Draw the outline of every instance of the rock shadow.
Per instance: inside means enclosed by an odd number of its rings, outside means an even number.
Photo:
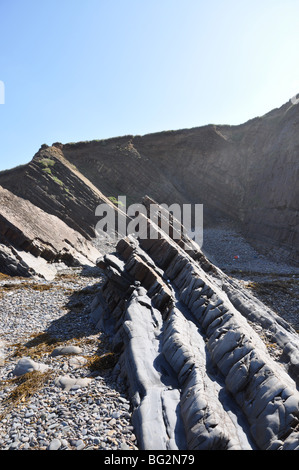
[[[53,321],[45,332],[52,337],[65,341],[72,339],[79,339],[100,333],[99,331],[92,322],[90,316],[90,310],[91,304],[96,294],[99,290],[102,284],[103,280],[99,278],[99,282],[87,286],[81,289],[75,290],[67,297],[67,300],[63,308],[66,312],[63,316]],[[89,270],[84,272],[86,276],[94,277]]]

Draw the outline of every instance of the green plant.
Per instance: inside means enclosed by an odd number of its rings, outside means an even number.
[[[44,159],[40,160],[40,164],[45,167],[47,167],[45,168],[51,167],[55,165],[55,161],[50,158],[42,158]]]
[[[57,177],[52,175],[52,179],[58,184],[61,186],[64,186],[64,183]]]
[[[120,207],[124,207],[124,204],[120,201],[119,201],[113,196],[111,196],[107,198],[113,203],[113,204],[118,206]]]

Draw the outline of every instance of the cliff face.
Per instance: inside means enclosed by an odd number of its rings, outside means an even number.
[[[128,202],[139,201],[146,194],[161,203],[184,203],[188,202],[204,204],[206,216],[205,223],[213,219],[213,214],[217,211],[235,219],[241,224],[248,238],[265,250],[280,247],[283,258],[298,262],[299,230],[298,225],[299,191],[298,187],[299,161],[299,106],[288,103],[262,117],[254,119],[240,126],[217,126],[211,125],[195,129],[159,133],[142,136],[128,136],[116,139],[64,145],[62,149],[65,158],[77,166],[80,171],[84,175],[107,196],[127,195]]]
[[[95,209],[100,202],[110,203],[108,197],[126,195],[128,204],[139,202],[146,194],[160,203],[196,203],[204,205],[204,226],[213,223],[216,214],[222,214],[237,221],[249,240],[264,250],[280,249],[283,260],[298,263],[299,230],[298,226],[299,196],[298,182],[299,164],[299,107],[290,102],[264,116],[238,126],[222,126],[210,125],[198,128],[164,132],[139,136],[128,136],[98,141],[63,144],[55,143],[51,147],[43,146],[28,165],[0,173],[0,185],[14,194],[29,201],[46,212],[60,218],[70,227],[89,239],[94,237],[94,228],[96,224]]]
[[[43,146],[29,164],[4,172],[0,173],[0,185],[15,195],[30,202],[47,213],[54,215],[61,219],[70,227],[75,230],[89,240],[95,236],[95,208],[102,202],[106,203],[114,207],[110,201],[80,173],[75,167],[65,160],[60,149],[56,147]]]
[[[41,276],[49,279],[55,277],[56,270],[53,264],[61,262],[71,266],[83,265],[94,266],[100,253],[90,241],[95,235],[95,208],[99,203],[104,202],[114,207],[112,203],[71,165],[65,160],[59,148],[43,146],[29,164],[1,173],[0,202],[0,272],[10,275],[28,276],[35,275]]]

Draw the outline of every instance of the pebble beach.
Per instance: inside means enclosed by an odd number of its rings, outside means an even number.
[[[12,278],[4,275],[0,279],[0,450],[139,450],[132,422],[131,406],[126,384],[112,362],[102,360],[112,355],[108,339],[94,327],[90,319],[90,313],[93,300],[103,281],[102,272],[96,268],[84,269],[62,266],[54,280],[48,281],[38,278]],[[239,233],[224,224],[221,228],[208,228],[205,233],[204,252],[213,262],[240,283],[240,287],[250,289],[264,301],[273,308],[299,331],[298,308],[298,269],[281,263],[271,262],[252,248]],[[283,279],[284,290],[261,291],[257,286],[272,285],[274,279]],[[29,365],[33,366],[28,374],[18,376],[18,371]],[[115,247],[108,243],[100,248],[102,252],[111,252]]]
[[[113,367],[102,366],[98,369],[90,366],[96,358],[109,356],[109,344],[104,336],[96,330],[89,320],[90,304],[101,281],[100,277],[85,276],[75,270],[68,270],[67,274],[60,275],[53,281],[4,278],[0,282],[1,301],[0,308],[0,336],[2,360],[0,370],[0,450],[136,450],[138,446],[131,421],[130,405],[124,382],[113,374]],[[34,365],[41,370],[41,383],[36,390],[34,381],[28,380],[26,392],[22,394],[22,387],[25,388],[20,376],[16,375],[19,366],[26,361]]]

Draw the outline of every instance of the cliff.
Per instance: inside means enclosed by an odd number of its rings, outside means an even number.
[[[298,157],[299,141],[299,106],[288,103],[260,118],[254,119],[240,126],[222,126],[210,125],[203,127],[170,132],[164,132],[142,136],[129,136],[97,142],[71,144],[63,145],[62,150],[65,158],[72,163],[96,186],[106,195],[127,195],[128,201],[139,201],[146,194],[161,203],[184,203],[188,202],[204,204],[206,225],[213,222],[215,213],[222,213],[238,222],[248,238],[260,248],[269,251],[274,248],[280,248],[283,259],[298,262],[299,231],[298,226],[298,208],[299,194],[298,183],[299,161]]]
[[[150,134],[143,136],[126,136],[104,140],[63,144],[55,143],[51,146],[43,145],[28,164],[0,173],[0,186],[15,196],[28,201],[46,213],[54,216],[89,241],[95,237],[95,227],[98,219],[95,215],[95,209],[102,201],[117,209],[108,198],[126,195],[128,205],[134,202],[140,202],[146,194],[160,203],[173,204],[195,203],[204,205],[204,226],[215,224],[219,215],[223,215],[235,221],[251,243],[264,253],[270,253],[274,250],[279,259],[297,265],[299,260],[298,202],[299,198],[298,180],[299,162],[298,156],[299,142],[299,107],[288,102],[280,108],[238,126],[216,125]],[[49,233],[53,232],[49,226]]]

